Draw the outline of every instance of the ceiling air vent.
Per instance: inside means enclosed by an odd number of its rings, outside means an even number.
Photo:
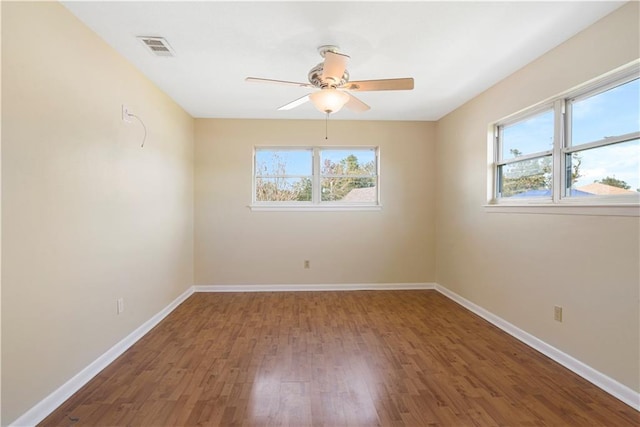
[[[176,55],[173,50],[165,39],[161,37],[139,36],[137,38],[156,56],[167,57],[171,57]]]

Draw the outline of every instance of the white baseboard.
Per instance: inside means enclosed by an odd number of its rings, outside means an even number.
[[[194,290],[192,286],[167,306],[123,339],[69,380],[9,425],[11,427],[21,427],[34,426],[43,420],[70,397],[128,349],[146,334],[192,294]]]
[[[565,353],[550,345],[481,307],[440,285],[436,284],[435,289],[455,302],[481,317],[507,333],[555,361],[638,411],[640,411],[640,393],[637,392],[613,379]]]
[[[241,284],[237,285],[198,285],[194,286],[194,292],[272,292],[295,291],[345,291],[368,290],[414,290],[435,289],[435,283],[359,283],[357,284],[278,284],[256,285]]]

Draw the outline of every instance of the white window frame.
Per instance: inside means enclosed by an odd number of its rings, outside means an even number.
[[[640,132],[584,143],[571,146],[571,107],[574,102],[593,96],[638,78],[640,73],[640,59],[604,75],[489,125],[488,130],[488,178],[486,211],[491,212],[573,214],[598,215],[640,216],[640,194],[580,197],[566,195],[567,164],[566,157],[572,153],[640,138]],[[521,198],[499,198],[499,168],[503,165],[529,159],[544,157],[551,154],[552,162],[552,185],[550,197]],[[501,159],[501,131],[503,127],[525,120],[550,109],[554,110],[554,127],[553,148],[547,151],[528,154],[511,159]]]
[[[266,146],[255,146],[253,150],[252,163],[252,201],[249,207],[252,211],[333,211],[356,210],[381,210],[382,206],[380,202],[380,148],[376,146],[286,146],[268,145]],[[272,150],[295,151],[311,150],[312,154],[312,201],[256,201],[256,194],[256,152],[260,150]],[[321,175],[321,152],[326,150],[371,150],[375,153],[376,165],[375,176],[367,175],[349,175],[350,178],[376,178],[376,202],[321,201],[321,179],[325,177],[342,177],[342,175]],[[298,177],[286,175],[282,177]]]

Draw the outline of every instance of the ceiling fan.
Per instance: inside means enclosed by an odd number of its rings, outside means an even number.
[[[404,78],[373,80],[350,81],[348,72],[346,68],[349,59],[348,55],[339,52],[339,47],[332,45],[323,45],[318,48],[318,52],[325,60],[318,64],[309,71],[308,76],[309,83],[303,83],[279,80],[251,77],[247,77],[245,81],[250,82],[279,84],[309,88],[320,89],[277,108],[280,110],[290,110],[307,102],[311,101],[318,110],[327,114],[338,112],[343,106],[353,111],[360,112],[370,110],[369,106],[348,92],[357,91],[411,90],[414,88],[414,78]]]

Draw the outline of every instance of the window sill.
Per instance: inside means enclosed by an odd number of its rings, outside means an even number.
[[[248,206],[251,211],[295,211],[299,212],[304,211],[378,211],[382,210],[382,205],[353,205],[331,204],[329,205],[250,205]]]
[[[564,204],[559,203],[555,204],[549,203],[527,204],[488,204],[483,206],[485,211],[489,213],[533,214],[579,215],[606,216],[615,216],[640,217],[640,205],[636,204],[571,204],[568,203]]]

